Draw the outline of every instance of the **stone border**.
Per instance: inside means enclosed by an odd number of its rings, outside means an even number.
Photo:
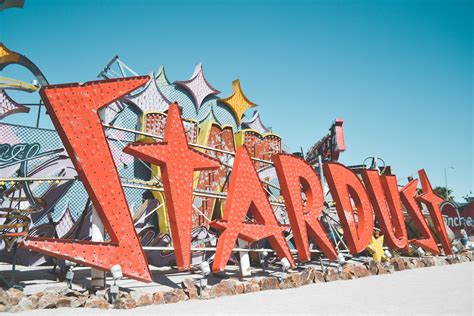
[[[13,312],[42,309],[68,307],[77,308],[81,307],[107,309],[111,308],[120,309],[129,309],[142,306],[175,303],[192,299],[211,299],[219,297],[236,295],[268,290],[295,288],[313,283],[329,282],[339,280],[349,280],[411,269],[434,266],[439,266],[474,261],[474,254],[471,250],[449,258],[433,257],[414,258],[408,257],[395,257],[385,264],[370,262],[364,264],[346,263],[340,271],[331,267],[326,268],[324,272],[319,271],[313,267],[308,267],[300,272],[289,272],[283,280],[276,277],[259,277],[243,282],[233,278],[226,279],[202,291],[197,287],[194,280],[186,279],[181,283],[183,288],[157,292],[151,294],[137,291],[125,292],[120,292],[117,299],[113,304],[109,303],[110,297],[108,290],[99,291],[94,294],[61,288],[52,288],[26,296],[22,291],[12,288],[6,291],[0,289],[0,312]]]

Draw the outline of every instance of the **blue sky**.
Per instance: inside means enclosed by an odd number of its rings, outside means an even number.
[[[455,166],[448,173],[448,185],[459,199],[473,189],[473,46],[473,7],[470,1],[46,1],[26,1],[24,9],[10,9],[0,13],[0,39],[6,46],[27,56],[41,68],[51,83],[59,83],[95,80],[99,71],[116,54],[139,74],[146,74],[164,63],[170,81],[189,79],[196,63],[202,62],[207,79],[226,96],[231,94],[231,81],[239,77],[246,95],[259,106],[263,121],[284,138],[284,142],[293,150],[306,149],[322,136],[336,117],[344,117],[347,149],[340,159],[345,164],[361,164],[366,157],[376,155],[384,158],[400,178],[415,174],[419,168],[425,168],[433,185],[444,185],[444,167]],[[29,78],[26,72],[14,66],[9,66],[0,75],[25,79]],[[14,93],[14,97],[20,101],[37,100],[37,96]],[[16,115],[16,121],[31,122],[32,116]],[[42,118],[43,126],[49,126],[46,118]]]

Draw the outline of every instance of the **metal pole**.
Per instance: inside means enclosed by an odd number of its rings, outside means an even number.
[[[447,176],[447,169],[445,166],[444,170],[445,182],[445,199],[448,200],[448,191]]]
[[[102,222],[95,209],[93,209],[92,212],[91,238],[92,241],[97,242],[104,242],[104,227]],[[105,272],[99,269],[91,268],[91,288],[94,290],[99,290],[105,288]]]
[[[40,117],[41,113],[42,103],[41,100],[38,107],[38,112],[36,124],[36,128],[39,128]]]

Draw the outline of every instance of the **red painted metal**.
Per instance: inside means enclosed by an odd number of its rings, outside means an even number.
[[[277,154],[272,157],[279,181],[282,195],[284,198],[286,208],[290,221],[294,238],[298,252],[299,259],[304,262],[310,260],[310,253],[308,237],[308,233],[329,259],[333,260],[337,260],[337,254],[334,247],[328,238],[326,233],[319,220],[322,211],[324,206],[324,195],[319,177],[311,166],[304,159],[288,154]],[[303,205],[302,194],[302,189],[306,197],[306,206]]]
[[[340,153],[345,151],[346,149],[344,137],[343,119],[339,118],[334,122],[329,129],[329,133],[312,146],[308,151],[305,158],[309,163],[313,165],[318,163],[318,156],[321,156],[323,161],[338,161]]]
[[[106,138],[98,112],[102,108],[143,85],[149,80],[148,76],[88,82],[84,84],[77,83],[46,86],[40,90],[40,94],[46,105],[48,112],[90,198],[110,237],[110,242],[95,242],[33,237],[29,237],[22,246],[44,254],[73,261],[88,266],[105,270],[109,270],[113,265],[120,264],[124,275],[137,280],[148,282],[152,279],[144,253],[134,228],[132,218]]]
[[[436,243],[432,233],[429,228],[425,220],[421,210],[417,203],[417,188],[418,180],[416,179],[409,182],[406,186],[401,189],[400,194],[403,204],[418,229],[421,233],[422,239],[413,239],[409,241],[409,242],[433,253],[434,254],[438,255],[439,251]]]
[[[373,231],[373,215],[371,205],[364,186],[354,172],[341,164],[337,163],[327,163],[323,165],[325,176],[331,192],[344,232],[344,236],[351,254],[356,254],[365,250],[371,239]],[[354,213],[355,210],[357,211],[357,221]],[[354,203],[355,209],[352,204],[351,199]]]
[[[228,184],[227,180],[228,168],[224,163],[217,170],[213,170],[200,172],[196,189],[201,190],[205,190],[217,192],[227,192]],[[235,151],[234,136],[232,127],[228,126],[222,127],[216,124],[211,125],[206,145],[210,147],[233,152]],[[195,201],[200,198],[201,204],[199,208],[202,214],[209,218],[213,218],[215,215],[220,216],[220,214],[214,214],[215,209],[220,209],[220,205],[215,204],[219,203],[218,199],[211,197],[195,197]],[[209,223],[204,217],[197,212],[193,212],[193,225],[208,227]],[[222,161],[226,161],[229,154],[227,154],[210,150],[204,150],[206,154],[214,156]]]
[[[219,238],[215,255],[215,260],[213,264],[213,271],[222,271],[225,267],[238,238],[241,238],[249,242],[254,242],[267,237],[272,247],[280,258],[286,257],[292,266],[294,266],[294,262],[287,242],[283,235],[283,231],[288,227],[285,225],[280,225],[274,215],[273,210],[263,189],[247,149],[243,146],[237,149],[229,186],[226,204],[222,220],[212,221],[211,226],[219,230],[223,230]],[[250,210],[253,217],[254,221],[247,221],[246,216]]]
[[[446,228],[440,209],[440,205],[444,200],[438,196],[433,192],[432,187],[424,169],[418,171],[422,188],[423,193],[419,196],[418,196],[417,200],[423,203],[427,206],[429,212],[435,228],[437,232],[437,235],[442,245],[444,251],[446,255],[453,255],[451,244],[447,235]]]
[[[139,143],[129,144],[123,151],[148,162],[159,166],[161,170],[167,208],[168,212],[173,243],[175,251],[177,265],[179,270],[184,270],[189,269],[190,265],[192,222],[193,207],[192,209],[194,171],[213,170],[219,168],[220,164],[219,160],[208,156],[194,149],[189,146],[177,103],[174,103],[169,106],[167,119],[165,128],[164,141],[157,143]]]
[[[397,181],[395,175],[384,175],[380,176],[378,170],[368,170],[364,169],[361,173],[365,185],[377,219],[382,231],[382,233],[385,237],[384,241],[392,248],[399,249],[403,249],[408,247],[408,240],[401,202]]]

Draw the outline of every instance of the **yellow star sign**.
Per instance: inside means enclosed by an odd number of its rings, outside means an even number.
[[[237,79],[232,82],[232,86],[235,92],[229,97],[224,99],[220,99],[220,102],[224,103],[231,109],[235,116],[239,126],[242,117],[245,111],[250,108],[256,106],[256,104],[250,101],[244,94],[241,88],[239,79]]]
[[[383,247],[384,240],[384,236],[383,235],[377,238],[373,237],[372,238],[372,239],[367,248],[367,249],[372,255],[375,262],[381,262],[385,257]]]

